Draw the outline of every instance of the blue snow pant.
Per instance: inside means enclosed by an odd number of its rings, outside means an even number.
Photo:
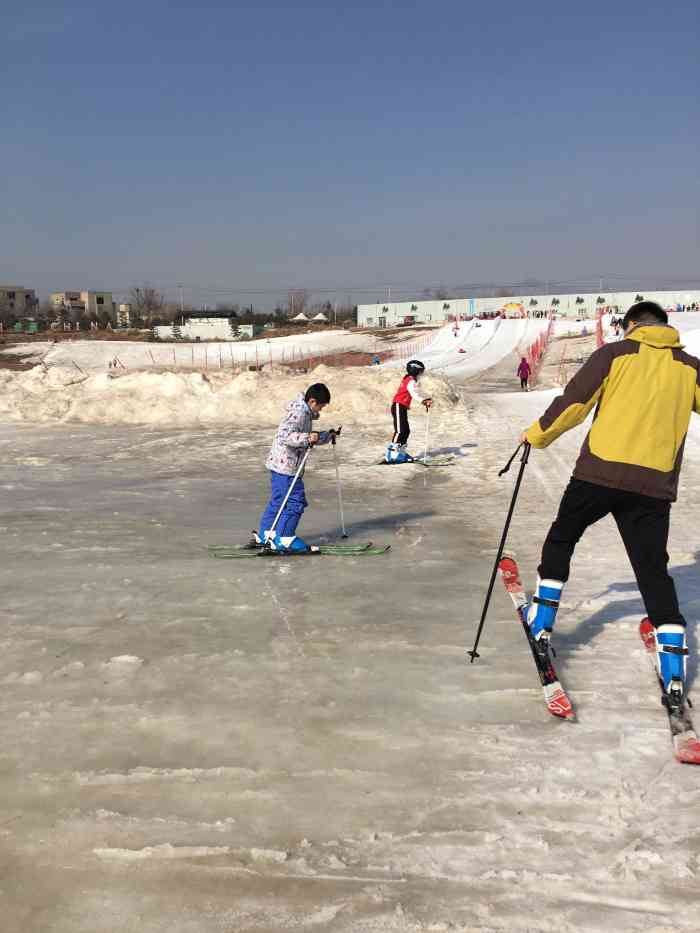
[[[294,535],[298,524],[308,503],[306,499],[303,480],[300,476],[295,485],[275,528],[276,533],[283,537]],[[270,529],[294,478],[295,477],[270,471],[271,487],[271,497],[261,517],[259,533],[260,539],[264,540],[265,531]]]

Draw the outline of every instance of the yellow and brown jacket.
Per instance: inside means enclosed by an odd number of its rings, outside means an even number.
[[[596,351],[544,413],[526,432],[527,439],[535,448],[545,448],[561,434],[583,422],[593,407],[597,405],[592,426],[585,440],[573,473],[575,478],[597,484],[673,501],[676,497],[685,440],[691,413],[700,411],[700,360],[683,351],[678,332],[671,325],[645,325],[636,326],[622,341],[607,344]]]

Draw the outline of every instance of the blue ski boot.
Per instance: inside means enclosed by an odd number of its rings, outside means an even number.
[[[546,644],[553,629],[564,583],[560,581],[549,579],[538,579],[537,587],[528,611],[527,619],[531,634],[534,640]]]
[[[688,654],[685,633],[685,627],[679,624],[666,623],[658,626],[655,631],[657,651],[657,662],[659,674],[668,698],[679,705],[683,701],[686,670],[686,658]]]
[[[270,549],[276,552],[285,553],[303,553],[310,552],[311,548],[300,538],[294,535],[290,536],[281,536],[275,532],[274,537],[267,538],[267,544]]]

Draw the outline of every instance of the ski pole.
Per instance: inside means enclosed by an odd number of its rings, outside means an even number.
[[[269,535],[273,532],[290,496],[297,481],[304,467],[306,461],[313,447],[309,446],[297,470],[276,516],[268,533]],[[268,542],[262,542],[266,544]]]
[[[499,477],[508,471],[513,461],[522,447],[523,451],[521,459],[521,464],[511,501],[502,535],[500,541],[481,616],[473,647],[468,653],[471,659],[470,663],[480,656],[477,651],[478,645],[484,625],[498,569],[498,565],[501,559],[525,468],[528,461],[531,445],[525,440],[518,446],[506,465],[499,473]]]
[[[430,413],[430,409],[429,406],[426,410],[427,417],[426,418],[426,428],[425,449],[423,461],[425,463],[427,463],[427,459],[429,444]]]
[[[342,538],[348,538],[346,531],[344,519],[344,514],[342,496],[342,491],[340,478],[338,457],[336,445],[336,436],[334,432],[331,440],[333,451],[335,469],[340,518],[342,534]]]

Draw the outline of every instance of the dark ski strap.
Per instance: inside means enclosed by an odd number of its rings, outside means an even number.
[[[508,472],[514,460],[523,446],[526,448],[523,458],[523,462],[526,462],[529,455],[529,450],[531,446],[528,442],[521,442],[516,449],[504,467],[499,471],[498,476],[500,477]]]

